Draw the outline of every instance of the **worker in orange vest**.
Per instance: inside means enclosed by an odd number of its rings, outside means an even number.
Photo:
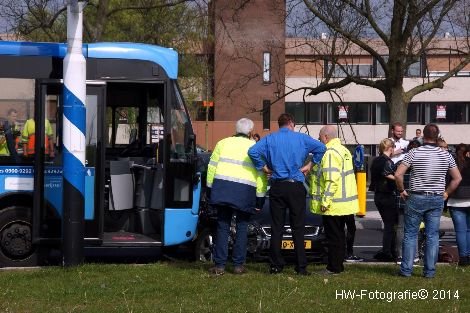
[[[24,155],[30,157],[34,156],[35,152],[35,123],[34,119],[28,119],[25,124],[22,133],[22,140]],[[45,123],[45,154],[52,158],[55,156],[55,153],[53,137],[53,131],[50,122],[46,118]]]

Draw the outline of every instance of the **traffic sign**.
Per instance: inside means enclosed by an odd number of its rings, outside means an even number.
[[[358,145],[355,149],[353,158],[353,162],[356,168],[361,169],[364,165],[364,146],[362,145]]]

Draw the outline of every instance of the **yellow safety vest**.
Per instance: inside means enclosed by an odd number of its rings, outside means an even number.
[[[211,156],[207,173],[207,186],[211,188],[215,178],[216,179],[243,184],[256,188],[256,197],[264,197],[267,189],[267,180],[266,176],[262,171],[258,172],[247,153],[249,148],[256,143],[255,142],[245,137],[239,137],[235,136],[233,137],[225,138],[218,142]]]
[[[26,149],[24,152],[24,156],[31,156],[35,154],[35,121],[32,119],[28,119],[25,123],[22,133],[22,143],[27,143]],[[50,150],[49,141],[53,136],[53,132],[49,120],[45,119],[45,154],[50,154]]]
[[[341,144],[339,138],[335,138],[326,144],[327,149],[319,165],[314,165],[310,181],[310,191],[312,196],[311,209],[313,213],[328,215],[346,215],[358,213],[359,209],[356,180],[353,166],[351,154],[348,149]],[[321,212],[321,206],[329,208],[326,212]]]

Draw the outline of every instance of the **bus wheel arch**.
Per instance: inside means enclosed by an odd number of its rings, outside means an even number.
[[[12,206],[0,210],[0,267],[14,267],[35,266],[40,263],[40,250],[38,246],[32,244],[32,235],[31,212],[30,208],[22,206]]]

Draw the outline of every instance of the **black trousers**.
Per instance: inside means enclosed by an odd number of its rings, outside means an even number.
[[[346,232],[346,256],[350,256],[354,255],[353,251],[353,247],[355,238],[356,227],[354,214],[349,215],[345,216],[345,222],[347,231]]]
[[[328,260],[327,269],[332,272],[339,273],[344,271],[344,267],[343,263],[345,256],[345,234],[344,229],[348,216],[343,216],[323,215],[323,221],[328,248]]]
[[[271,229],[271,253],[270,257],[271,266],[281,270],[284,266],[285,262],[281,254],[281,246],[282,236],[284,229],[287,207],[289,210],[289,223],[292,230],[293,239],[296,258],[296,262],[295,271],[303,271],[307,265],[304,244],[305,225],[306,203],[306,191],[302,183],[298,182],[293,182],[275,181],[271,183],[271,188],[269,192],[270,209],[272,218]]]
[[[390,193],[376,192],[374,196],[374,201],[379,212],[381,216],[384,226],[383,232],[382,249],[383,253],[389,256],[395,257],[396,255],[395,247],[396,231],[396,227],[398,223],[398,209],[396,203],[396,198],[394,194]]]

